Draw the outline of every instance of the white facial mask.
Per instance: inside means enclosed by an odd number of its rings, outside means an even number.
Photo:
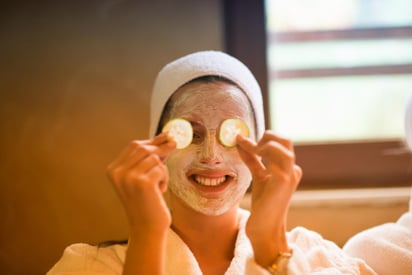
[[[253,120],[248,100],[241,90],[234,86],[224,82],[204,83],[195,82],[180,89],[174,97],[174,106],[170,112],[170,118],[180,117],[192,121],[194,132],[194,142],[184,149],[174,151],[166,161],[170,173],[169,186],[170,195],[177,198],[196,211],[208,215],[220,215],[239,204],[251,182],[251,173],[238,154],[236,147],[230,148],[224,146],[218,142],[218,130],[222,122],[227,118],[236,117],[246,122],[251,130],[251,136],[254,136]]]

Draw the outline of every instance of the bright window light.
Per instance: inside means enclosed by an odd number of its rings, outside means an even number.
[[[412,91],[412,12],[412,1],[408,0],[381,1],[375,0],[314,0],[310,1],[292,0],[266,0],[268,43],[267,52],[269,68],[269,99],[271,128],[291,138],[297,143],[400,139],[404,136],[403,116],[406,99]]]

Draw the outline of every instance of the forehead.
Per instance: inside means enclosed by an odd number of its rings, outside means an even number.
[[[171,116],[186,115],[192,113],[205,112],[209,114],[212,113],[217,115],[219,114],[238,117],[249,118],[251,113],[251,106],[247,97],[238,87],[232,84],[221,81],[216,81],[212,82],[194,82],[183,86],[175,92],[171,99]]]

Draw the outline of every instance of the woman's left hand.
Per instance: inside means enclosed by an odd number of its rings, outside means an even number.
[[[275,134],[274,132],[267,130],[257,144],[250,139],[239,136],[237,138],[239,155],[251,171],[253,180],[252,191],[251,214],[246,227],[246,231],[254,249],[256,262],[263,266],[269,265],[279,253],[289,251],[290,249],[287,243],[286,236],[287,214],[291,198],[297,187],[302,176],[302,170],[295,162],[295,156],[292,142]]]

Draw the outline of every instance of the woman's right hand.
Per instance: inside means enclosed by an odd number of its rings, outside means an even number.
[[[163,133],[150,140],[132,141],[123,151],[107,168],[107,173],[117,192],[125,209],[129,222],[130,230],[135,233],[164,232],[171,225],[171,216],[162,195],[167,189],[168,181],[168,171],[164,161],[167,157],[176,147],[175,142],[168,138],[167,134]]]

